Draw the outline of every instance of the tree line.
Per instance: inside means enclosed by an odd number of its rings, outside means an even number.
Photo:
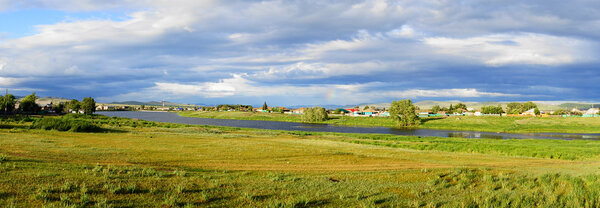
[[[0,96],[0,111],[4,114],[39,114],[43,108],[36,103],[38,98],[34,92],[19,101],[13,94],[7,94],[3,96]],[[76,112],[78,113],[82,111],[85,114],[93,114],[96,109],[96,104],[95,100],[91,97],[87,97],[80,101],[73,99],[66,102],[62,102],[58,104],[53,104],[52,109],[55,113],[60,114],[71,112]],[[16,108],[18,101],[19,103],[18,108]]]

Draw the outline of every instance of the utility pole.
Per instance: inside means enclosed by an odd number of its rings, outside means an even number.
[[[5,112],[8,113],[8,98],[7,93],[8,95],[8,89],[6,88],[4,100],[5,104]]]

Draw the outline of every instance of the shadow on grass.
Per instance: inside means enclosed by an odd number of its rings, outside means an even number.
[[[131,131],[120,129],[106,128],[102,128],[98,131],[94,132],[80,132],[83,133],[127,133],[131,132]]]
[[[449,117],[430,117],[428,118],[421,118],[421,124],[424,124],[430,121],[439,120],[444,119]]]
[[[15,194],[3,192],[0,192],[0,199],[10,198],[11,197],[15,196]]]

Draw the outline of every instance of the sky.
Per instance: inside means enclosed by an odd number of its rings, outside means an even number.
[[[272,105],[345,105],[388,102],[401,99],[426,100],[495,101],[600,101],[600,4],[597,0],[581,1],[443,0],[428,1],[416,0],[397,1],[371,0],[360,1],[294,0],[268,1],[152,0],[0,0],[0,89],[8,88],[12,94],[25,95],[35,92],[39,95],[81,99],[90,96],[101,102],[124,101],[168,101],[198,104],[261,104],[265,101]]]

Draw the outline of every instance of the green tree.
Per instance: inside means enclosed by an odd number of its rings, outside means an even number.
[[[540,115],[541,114],[540,110],[536,107],[534,109],[534,114],[536,115]]]
[[[53,105],[53,110],[56,112],[54,113],[61,114],[65,113],[65,103],[62,103],[62,102],[58,104],[54,106]]]
[[[417,125],[420,120],[419,119],[415,112],[416,108],[410,99],[405,99],[407,100],[393,101],[389,110],[391,118],[397,121],[398,124],[403,127]]]
[[[146,109],[145,108],[145,105],[141,105],[140,108],[142,110]]]
[[[74,99],[72,99],[72,100],[68,102],[68,109],[74,111],[78,113],[81,108],[81,104],[78,100]]]
[[[319,107],[312,107],[314,108],[309,108],[305,109],[303,114],[301,117],[302,122],[306,122],[309,123],[313,122],[326,121],[328,118],[327,110],[325,108]]]
[[[507,114],[519,114],[523,112],[522,110],[523,106],[522,103],[512,102],[507,104],[507,111],[506,109]]]
[[[362,109],[365,110],[369,109],[369,106],[367,105]]]
[[[439,105],[434,105],[436,106],[433,106],[431,110],[433,114],[434,113],[435,114],[439,112],[441,109]]]
[[[565,110],[561,109],[559,110],[557,110],[552,113],[552,115],[566,115],[569,113]]]
[[[15,96],[11,94],[7,94],[6,96],[0,96],[0,111],[3,112],[10,113],[14,111],[15,109],[16,102],[16,98]]]
[[[85,114],[90,115],[94,113],[96,109],[96,104],[95,100],[91,97],[87,97],[82,100],[81,108],[83,109],[84,113]]]
[[[30,113],[33,114],[37,113],[40,109],[40,105],[39,107],[36,102],[37,97],[36,97],[35,93],[31,93],[33,94],[27,96],[23,99],[22,99],[19,107],[22,112]]]
[[[529,102],[523,103],[521,106],[521,112],[523,112],[528,111],[528,110],[537,108],[537,105],[534,103],[530,101]]]
[[[486,106],[482,107],[482,114],[502,114],[503,112],[503,110],[501,106],[500,105],[498,106]]]
[[[268,109],[268,105],[267,107],[266,101],[265,101],[262,107],[262,110],[267,110]]]
[[[459,103],[455,105],[454,108],[456,109],[460,109],[467,110],[467,106],[466,105],[462,103]]]

